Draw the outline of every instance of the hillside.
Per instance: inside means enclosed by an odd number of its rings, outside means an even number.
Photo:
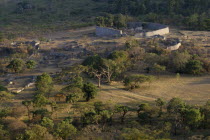
[[[9,31],[17,32],[26,31],[31,31],[29,30],[35,31],[41,29],[42,31],[47,30],[56,30],[72,28],[77,27],[87,26],[93,24],[94,18],[96,16],[107,9],[107,3],[103,2],[95,2],[91,0],[81,0],[77,1],[73,0],[64,0],[60,1],[52,0],[30,0],[26,1],[5,1],[1,3],[0,8],[0,19],[1,23],[0,24],[1,30],[3,29]]]
[[[103,15],[103,13],[111,13],[116,14],[121,13],[132,17],[136,20],[140,20],[154,22],[164,23],[187,28],[192,29],[205,30],[209,30],[210,23],[209,18],[209,14],[210,0],[199,0],[193,1],[183,0],[185,1],[167,0],[166,1],[160,0],[156,1],[152,0],[141,1],[133,0],[78,0],[80,1],[72,0],[64,0],[60,1],[54,0],[30,0],[8,1],[4,0],[6,1],[1,1],[0,8],[0,28],[1,30],[17,32],[30,31],[30,30],[35,31],[40,30],[38,31],[60,30],[72,28],[81,27],[90,25],[94,25],[94,20],[96,16]]]
[[[210,0],[0,0],[0,140],[210,140],[210,28]]]

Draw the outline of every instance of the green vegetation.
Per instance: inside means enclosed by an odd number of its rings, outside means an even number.
[[[183,25],[191,29],[210,30],[209,25],[210,24],[209,19],[209,14],[208,10],[210,6],[210,1],[208,0],[197,0],[193,1],[187,0],[157,0],[159,1],[151,0],[140,1],[134,0],[113,0],[112,4],[113,6],[112,11],[116,13],[118,13],[135,16],[142,20],[150,22],[157,22],[161,23],[170,24]]]
[[[31,69],[35,68],[36,64],[36,62],[34,60],[30,60],[26,62],[26,67],[29,69]]]
[[[16,72],[16,73],[21,71],[22,69],[23,71],[24,64],[23,60],[19,59],[15,59],[11,61],[10,64],[6,67],[12,71]]]
[[[137,88],[139,88],[141,83],[153,81],[151,80],[155,78],[151,76],[141,75],[132,75],[130,76],[125,77],[124,82],[124,86],[125,84],[126,89],[131,90]]]
[[[53,87],[53,82],[51,77],[47,73],[43,73],[43,74],[37,77],[36,84],[37,92],[41,94],[44,94],[49,96],[51,91]]]
[[[94,98],[95,98],[95,97],[97,94],[97,90],[95,86],[96,85],[94,85],[91,83],[85,83],[83,87],[84,96],[86,99],[86,101],[91,101],[89,100]]]
[[[201,97],[199,88],[209,83],[209,79],[202,79],[202,75],[208,75],[210,71],[209,52],[207,47],[196,47],[200,44],[193,43],[193,39],[184,39],[181,48],[176,51],[169,51],[164,47],[171,43],[161,38],[142,38],[136,39],[123,37],[119,38],[99,38],[94,36],[91,27],[79,30],[69,30],[73,28],[94,25],[94,19],[98,26],[123,29],[128,21],[140,21],[156,22],[179,26],[186,29],[201,30],[209,30],[210,12],[209,14],[210,0],[204,0],[101,0],[31,0],[9,1],[0,1],[0,41],[1,49],[0,70],[1,74],[0,89],[0,140],[78,140],[88,139],[145,140],[193,139],[199,136],[203,139],[207,139],[210,134],[210,105],[208,89],[201,89],[206,93]],[[30,41],[24,41],[29,38],[36,38],[41,42],[38,50]],[[186,83],[191,89],[185,90]],[[195,90],[194,83],[200,87]],[[58,35],[52,31],[60,31]],[[47,35],[53,38],[48,40]],[[209,40],[200,40],[205,43]],[[60,30],[68,30],[66,33]],[[164,85],[159,85],[162,81]]]
[[[100,17],[96,17],[95,21],[97,26],[106,27],[115,27],[119,29],[127,26],[127,21],[125,16],[121,14],[114,15],[108,14],[103,17],[102,16]]]
[[[209,0],[200,0],[192,1],[186,0],[182,1],[170,0],[157,0],[159,1],[151,0],[140,1],[134,0],[113,0],[109,1],[87,0],[79,0],[81,1],[69,0],[58,1],[52,0],[27,0],[18,2],[14,1],[8,2],[7,1],[1,2],[0,9],[0,19],[1,21],[0,28],[9,31],[4,37],[9,39],[11,34],[9,30],[12,28],[16,32],[11,36],[19,36],[15,33],[27,32],[38,34],[37,30],[44,32],[51,30],[53,31],[57,30],[82,27],[92,25],[94,24],[94,17],[100,16],[96,20],[97,25],[104,26],[114,26],[120,28],[125,26],[125,18],[120,14],[131,16],[135,18],[143,21],[156,22],[168,24],[184,25],[186,27],[190,29],[209,30],[210,24],[209,20],[210,20],[208,8],[209,8],[210,2]],[[111,15],[106,13],[116,14],[116,16]]]

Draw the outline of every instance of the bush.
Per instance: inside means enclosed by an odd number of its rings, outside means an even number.
[[[197,60],[190,60],[186,65],[186,73],[197,75],[202,73],[203,67],[202,68],[203,63],[201,61]]]
[[[124,81],[124,87],[125,85],[126,89],[131,90],[137,88],[139,88],[141,83],[148,82],[152,81],[154,78],[153,76],[139,75],[133,75],[125,77],[123,83]]]

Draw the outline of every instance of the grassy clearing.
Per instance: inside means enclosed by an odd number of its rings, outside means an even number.
[[[145,84],[139,89],[132,91],[126,91],[123,89],[123,85],[119,83],[110,86],[106,85],[103,85],[99,94],[98,99],[104,101],[111,100],[116,103],[129,104],[135,104],[141,102],[150,102],[155,100],[158,98],[162,98],[166,100],[170,100],[171,98],[176,97],[180,98],[191,104],[202,104],[206,103],[206,101],[210,99],[210,88],[209,90],[210,82],[210,76],[193,77],[189,76],[182,76],[178,79],[174,76],[163,76],[158,79],[150,84]]]

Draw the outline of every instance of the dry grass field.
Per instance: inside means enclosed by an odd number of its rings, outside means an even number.
[[[121,103],[130,105],[142,102],[150,102],[155,100],[158,98],[162,98],[166,100],[170,100],[171,98],[176,97],[180,98],[191,104],[205,104],[208,99],[209,101],[210,97],[210,76],[191,77],[189,76],[181,76],[180,78],[176,78],[176,76],[162,76],[158,79],[149,84],[148,83],[143,85],[140,89],[132,91],[127,91],[123,89],[123,84],[121,83],[116,83],[110,86],[106,85],[103,85],[101,89],[99,94],[98,99],[104,101],[110,100],[117,103]]]

